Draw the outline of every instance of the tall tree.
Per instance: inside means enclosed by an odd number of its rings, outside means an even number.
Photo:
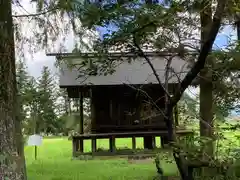
[[[213,135],[213,92],[212,71],[212,62],[213,60],[211,56],[208,56],[204,67],[200,72],[200,135],[204,137],[208,137],[212,139]],[[206,1],[201,1],[200,7],[201,11],[200,12],[201,34],[201,46],[203,46],[206,41],[207,41],[209,37],[208,38],[209,27],[211,26],[212,22],[212,0],[204,0]],[[212,154],[213,152],[213,145],[211,145],[209,149],[210,149],[209,153]]]
[[[24,133],[29,135],[30,134],[38,133],[40,128],[41,128],[40,115],[40,94],[37,89],[37,83],[35,78],[34,77],[30,77],[27,87],[26,94],[26,103],[27,109],[30,113],[30,115],[24,122]]]
[[[27,89],[29,78],[28,71],[27,73],[27,68],[25,62],[21,59],[17,62],[16,67],[16,71],[18,99],[17,100],[19,108],[17,119],[16,123],[15,121],[16,134],[17,136],[16,141],[17,139],[18,152],[20,155],[22,159],[23,163],[22,162],[23,166],[22,171],[24,175],[24,178],[27,179],[26,174],[26,167],[24,154],[24,150],[23,133],[22,129],[23,127],[23,123],[26,119],[26,116],[27,112],[25,107],[26,107],[27,100],[26,97]]]
[[[210,82],[201,81],[201,87],[210,88],[205,95],[205,101],[207,96],[212,100],[212,89],[211,74],[206,68],[205,64],[210,64],[209,55],[212,50],[212,46],[219,31],[224,14],[227,0],[218,0],[214,15],[212,15],[211,10],[212,6],[207,3],[212,1],[200,1],[201,10],[195,13],[187,6],[193,2],[199,6],[199,1],[187,1],[158,1],[158,3],[152,3],[139,1],[123,2],[113,2],[106,1],[86,3],[80,12],[80,16],[83,22],[85,22],[87,27],[93,28],[97,26],[105,26],[109,23],[117,28],[113,33],[109,33],[104,36],[103,40],[99,40],[95,49],[98,53],[103,54],[103,57],[108,57],[108,50],[114,50],[125,53],[127,52],[134,53],[144,59],[150,66],[160,86],[165,92],[168,97],[166,102],[165,121],[169,131],[169,141],[175,141],[172,116],[174,108],[185,90],[197,76],[199,74],[205,77],[210,78]],[[185,77],[176,90],[172,98],[160,80],[153,65],[144,51],[151,49],[158,51],[168,52],[170,57],[172,52],[172,54],[177,54],[187,61],[190,61],[189,53],[193,48],[197,48],[199,53],[197,57],[192,57],[193,64],[190,70]],[[196,42],[190,43],[193,39],[195,29],[201,30],[201,37],[203,41],[200,41],[201,48],[193,47]],[[212,106],[210,102],[207,107],[211,109],[203,109],[211,113],[205,113],[201,110],[203,116],[208,122],[212,122]],[[105,71],[111,69],[106,68],[113,60],[109,64],[109,59],[104,60],[99,57],[100,61],[95,65],[101,70],[103,66]],[[208,130],[205,134],[211,134],[211,127]],[[202,105],[207,103],[202,101]],[[199,21],[201,26],[199,29]],[[179,167],[180,171],[183,168]]]
[[[26,118],[26,109],[25,111],[24,106],[26,103],[26,91],[29,79],[29,75],[27,71],[27,68],[25,63],[21,58],[16,64],[16,76],[17,80],[18,96],[20,107],[21,118],[22,120]]]
[[[40,0],[34,1],[29,0],[29,4],[36,4],[36,14],[19,14],[14,11],[14,7],[24,8],[19,0],[13,1],[7,0],[0,3],[1,16],[0,21],[1,30],[0,31],[0,40],[1,54],[0,67],[1,71],[0,76],[1,87],[0,94],[0,109],[1,119],[0,123],[1,127],[0,130],[1,138],[0,136],[1,147],[0,152],[7,157],[6,161],[0,162],[0,171],[1,177],[12,180],[24,179],[23,173],[19,172],[20,166],[16,169],[14,169],[9,165],[18,161],[19,155],[17,152],[15,139],[15,133],[20,131],[15,126],[15,124],[19,113],[14,110],[19,110],[16,103],[17,98],[17,94],[15,64],[15,51],[14,46],[16,46],[16,51],[19,56],[25,55],[23,51],[28,43],[28,49],[30,53],[35,52],[44,48],[49,48],[49,45],[59,40],[62,34],[67,34],[73,30],[75,34],[82,35],[87,34],[94,38],[95,35],[88,31],[87,33],[79,26],[79,22],[71,12],[73,8],[72,5],[65,1],[59,0],[48,2]],[[24,23],[22,23],[25,18],[31,19],[30,23],[35,25],[31,32],[32,33],[26,32],[26,28]],[[83,42],[87,48],[89,43],[85,43],[80,37],[78,42]],[[66,15],[69,21],[66,22]],[[14,32],[15,34],[15,44],[14,41]],[[62,49],[63,45],[59,48]]]
[[[0,125],[0,151],[1,155],[5,159],[1,159],[0,170],[1,178],[13,180],[20,180],[24,179],[24,175],[22,169],[22,164],[23,166],[21,155],[19,152],[18,145],[16,141],[16,130],[15,126],[16,122],[20,122],[17,118],[19,112],[15,110],[19,109],[17,101],[17,93],[16,74],[14,41],[13,24],[11,5],[11,0],[1,1],[0,6],[1,13],[0,14],[0,51],[0,84],[0,112],[1,116]],[[19,166],[15,166],[16,163]]]
[[[228,58],[223,57],[226,52],[217,50],[210,55],[208,57],[204,67],[199,74],[200,92],[200,136],[212,139],[213,133],[213,126],[214,114],[221,119],[228,115],[229,111],[234,107],[234,103],[237,101],[237,97],[240,93],[239,89],[236,86],[232,73],[234,70],[231,63],[235,64],[235,68],[239,70],[239,66],[236,66],[238,59],[230,60],[234,58],[231,53],[227,52],[229,54]],[[208,33],[210,25],[213,23],[213,12],[215,1],[209,0],[204,1],[193,1],[187,5],[189,9],[194,9],[196,13],[199,13],[200,19],[201,33],[200,44],[203,45],[208,38]],[[228,3],[224,11],[224,15],[228,14],[229,18],[232,14],[229,16],[230,12],[236,14],[236,12],[232,1],[228,1]],[[212,145],[207,147],[211,147],[211,153],[213,153],[213,149]],[[228,78],[232,79],[232,82],[229,83]],[[224,22],[221,24],[224,25]],[[229,57],[232,56],[232,58]]]
[[[59,108],[58,111],[59,116],[60,114],[69,115],[71,110],[70,109],[68,99],[69,99],[68,96],[66,89],[61,88],[58,92],[58,97],[62,98],[57,100],[61,101],[60,102],[58,108]]]
[[[57,117],[55,112],[56,94],[54,94],[55,85],[50,70],[47,68],[49,67],[44,66],[42,72],[42,74],[39,80],[38,86],[39,100],[40,113],[41,123],[42,124],[44,129],[40,130],[48,134],[49,133],[53,133],[54,131],[54,124],[56,124]]]
[[[104,36],[103,40],[98,42],[95,50],[106,55],[105,53],[111,48],[115,48],[118,52],[124,49],[123,51],[134,52],[139,56],[143,57],[149,64],[154,72],[154,68],[148,58],[144,53],[145,45],[154,50],[161,51],[167,51],[170,53],[176,53],[185,59],[188,60],[186,52],[190,52],[186,48],[190,46],[190,50],[194,48],[195,43],[187,42],[192,40],[193,29],[199,29],[199,21],[202,18],[198,16],[192,16],[193,13],[188,5],[188,1],[167,1],[155,3],[144,3],[139,1],[129,2],[123,2],[125,6],[116,6],[116,2],[103,2],[99,4],[98,2],[88,3],[80,11],[82,22],[86,23],[89,27],[104,26],[108,23],[114,25],[117,30]],[[204,41],[201,42],[200,53],[192,68],[185,78],[180,84],[178,89],[174,97],[170,98],[170,102],[169,107],[175,106],[176,103],[180,98],[183,92],[200,71],[203,72],[204,65],[216,36],[221,25],[221,20],[225,7],[225,2],[221,2],[219,1],[212,21],[203,22],[206,27],[204,27]],[[187,16],[183,16],[182,12],[188,11],[189,15]],[[207,16],[209,9],[205,10],[204,11],[203,15]],[[205,7],[207,3],[203,3],[201,8]],[[109,63],[101,60],[102,63]],[[194,3],[200,5],[195,0]],[[109,70],[105,67],[104,65],[105,70]],[[156,76],[159,82],[159,77]],[[212,93],[212,88],[209,89]],[[184,30],[185,28],[189,31]]]

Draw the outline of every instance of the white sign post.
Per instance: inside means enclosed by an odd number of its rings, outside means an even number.
[[[29,136],[27,144],[29,145],[27,146],[35,146],[35,161],[37,158],[37,146],[40,146],[42,143],[42,136],[38,135],[39,134],[36,134]]]

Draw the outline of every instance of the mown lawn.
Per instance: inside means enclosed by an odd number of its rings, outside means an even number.
[[[67,138],[52,138],[50,139],[44,139],[43,145],[38,148],[38,158],[35,162],[34,157],[34,147],[27,146],[25,149],[25,153],[29,180],[124,180],[138,180],[151,180],[157,175],[155,165],[153,161],[150,161],[138,163],[129,163],[127,159],[114,158],[106,160],[97,159],[91,160],[71,160],[72,150],[71,141],[68,141]],[[166,175],[173,175],[177,173],[176,165],[165,162],[161,162]],[[131,139],[117,139],[117,147],[131,147]],[[104,140],[98,140],[98,148],[108,148],[108,141]],[[85,151],[89,151],[91,149],[90,142],[85,142]],[[142,147],[142,140],[138,138],[137,143],[137,147]]]
[[[72,146],[71,142],[66,138],[49,138],[43,140],[43,145],[38,148],[38,158],[35,162],[34,157],[34,147],[27,146],[25,149],[25,153],[29,180],[126,180],[152,180],[157,175],[155,165],[153,161],[150,161],[138,163],[129,163],[127,159],[113,158],[106,160],[97,159],[91,160],[72,160]],[[224,133],[228,140],[222,141],[223,147],[227,146],[229,139],[234,143],[230,146],[239,147],[240,143],[240,140],[236,138],[236,135],[239,136],[240,132],[229,132]],[[163,168],[166,175],[177,175],[177,170],[176,165],[168,163],[165,161],[161,162]],[[117,139],[116,146],[117,144],[117,148],[131,147],[131,139]],[[97,140],[98,148],[108,149],[109,145],[108,140]],[[85,144],[85,151],[91,150],[90,141],[86,141]],[[142,139],[137,139],[137,147],[142,149]],[[157,145],[159,145],[160,141],[157,137]]]

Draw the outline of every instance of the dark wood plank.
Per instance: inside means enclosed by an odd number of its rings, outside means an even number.
[[[95,153],[97,148],[97,143],[96,138],[93,138],[91,141],[92,152]]]
[[[84,151],[84,141],[81,137],[81,139],[79,139],[79,150],[82,154]]]
[[[168,131],[142,131],[140,132],[131,132],[113,133],[109,133],[91,134],[85,134],[74,136],[73,137],[73,138],[80,139],[93,139],[91,138],[95,137],[99,139],[108,138],[112,136],[115,136],[115,138],[122,138],[135,136],[135,137],[152,136],[163,136],[168,134]],[[193,131],[189,130],[178,130],[177,129],[176,134],[181,135],[188,135],[193,134]]]
[[[168,137],[168,136],[161,136],[161,146],[162,148],[167,147],[165,146],[169,144]]]
[[[152,146],[154,150],[156,147],[156,140],[155,136],[152,136]]]
[[[91,112],[91,131],[92,133],[96,133],[96,110],[95,103],[96,99],[95,101],[93,94],[92,96],[92,91],[94,90],[91,90],[91,108],[90,106]]]
[[[133,124],[125,125],[99,125],[98,128],[102,128],[117,129],[126,129],[141,128],[158,128],[155,126],[166,127],[165,122],[160,122],[162,123],[150,124],[141,124],[131,125]]]
[[[143,139],[144,149],[153,149],[153,147],[152,144],[153,146],[152,140],[152,136],[144,136]]]
[[[79,133],[82,134],[84,133],[84,124],[83,126],[84,122],[83,124],[84,120],[83,107],[83,94],[81,91],[79,95],[80,97],[80,101],[79,99],[80,106],[80,110],[79,108],[80,112],[80,118],[79,127],[80,125],[79,129]]]
[[[76,157],[76,154],[78,150],[78,142],[77,144],[78,140],[77,139],[73,139],[72,142],[72,156],[75,157]]]
[[[136,148],[136,137],[132,137],[132,149],[135,150]]]
[[[109,142],[110,150],[111,152],[115,152],[116,150],[115,137],[113,136],[109,138]]]

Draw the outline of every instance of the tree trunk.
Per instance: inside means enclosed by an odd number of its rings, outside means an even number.
[[[22,122],[23,118],[19,119],[18,117],[23,117],[20,115],[16,117],[15,125],[16,133],[17,152],[21,159],[19,166],[20,168],[21,166],[21,171],[23,175],[22,180],[27,180],[27,174],[25,161],[24,150],[24,143],[22,131]],[[19,114],[21,113],[16,113]]]
[[[212,61],[210,57],[208,57],[204,68],[200,72],[200,136],[212,138],[213,120],[213,108],[212,110],[213,102],[213,96],[212,92],[213,88],[212,81],[212,65],[211,61]],[[207,41],[210,26],[212,23],[212,2],[209,0],[207,1],[203,1],[202,4],[202,8],[200,9],[204,9],[200,12],[201,28],[201,42],[203,45],[205,41]],[[208,153],[211,153],[208,155],[212,155],[213,151],[213,145],[212,143],[208,145],[209,149]]]
[[[23,180],[27,180],[27,174],[25,161],[24,150],[24,141],[22,131],[22,122],[23,122],[25,117],[24,113],[23,104],[22,98],[20,94],[19,89],[16,88],[16,90],[17,98],[15,102],[17,102],[16,112],[15,129],[17,152],[19,155],[21,159],[19,166],[21,167],[21,171],[23,175]]]
[[[212,73],[206,68],[199,74],[201,75],[200,86],[200,119],[201,117],[200,124],[200,135],[203,136],[212,138],[212,137],[213,131],[212,133],[213,125],[213,111],[212,107],[213,105],[212,100],[213,102],[212,88],[211,75]],[[204,78],[206,79],[203,79]]]
[[[212,61],[211,57],[208,56],[206,60],[205,66],[200,72],[200,136],[204,138],[210,138],[209,141],[202,146],[207,147],[204,150],[202,159],[203,158],[204,159],[213,157],[214,147],[212,139],[213,121],[213,108],[212,110],[213,102],[213,95],[212,90],[213,92],[212,77]],[[212,1],[210,0],[208,1],[203,1],[202,4],[202,8],[200,9],[205,9],[200,12],[201,28],[201,40],[202,46],[204,43],[207,39],[209,28],[212,23]],[[202,168],[201,171],[202,176],[207,176],[212,173],[206,168]]]
[[[11,0],[6,0],[0,2],[0,44],[0,118],[0,154],[3,158],[0,163],[0,177],[4,179],[15,180],[23,180],[25,176],[22,171],[22,160],[21,156],[18,152],[18,141],[16,141],[16,137],[18,130],[16,127],[20,127],[16,123],[17,108],[17,103],[15,103],[17,98],[16,78],[15,57],[14,41],[13,30],[13,24],[11,6]]]

